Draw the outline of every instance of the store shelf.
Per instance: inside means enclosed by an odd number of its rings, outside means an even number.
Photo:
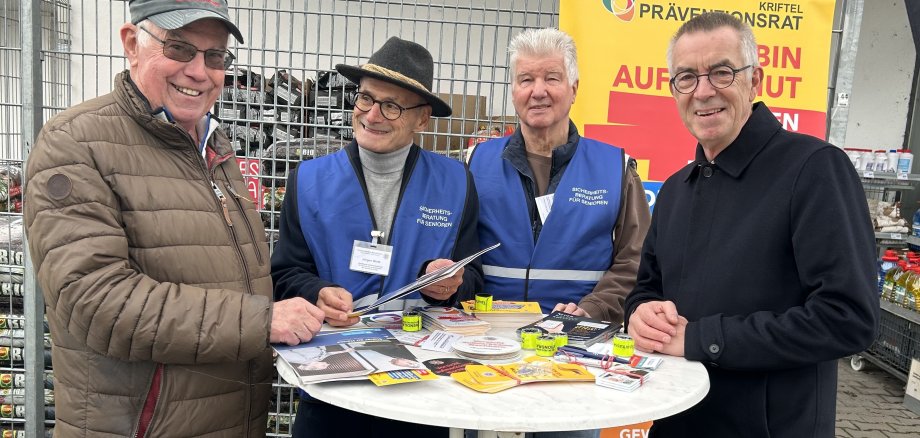
[[[907,241],[908,236],[907,233],[891,233],[875,232],[875,238],[878,240],[904,241]],[[917,241],[920,242],[920,240]]]
[[[863,171],[857,170],[857,173],[863,178],[869,179],[888,180],[916,181],[920,181],[920,174],[914,174],[890,172],[885,172]]]
[[[880,301],[880,307],[881,309],[910,322],[914,324],[920,325],[920,313],[900,306],[894,303],[887,301]]]
[[[901,380],[906,382],[912,358],[920,355],[920,313],[902,307],[894,303],[886,301],[880,301],[880,316],[878,337],[870,347],[859,355]]]

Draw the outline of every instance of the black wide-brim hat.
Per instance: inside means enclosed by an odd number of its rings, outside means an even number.
[[[343,64],[336,65],[336,70],[357,85],[363,77],[369,77],[396,85],[422,96],[432,108],[432,116],[439,117],[449,117],[452,113],[452,109],[448,104],[431,92],[433,81],[433,59],[429,51],[419,44],[392,36],[383,46],[370,57],[368,63],[358,66],[351,66]]]

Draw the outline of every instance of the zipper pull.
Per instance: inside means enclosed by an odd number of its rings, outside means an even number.
[[[232,227],[233,225],[232,221],[231,221],[225,195],[222,192],[216,183],[212,180],[211,182],[212,188],[214,192],[221,204],[223,212],[224,217],[228,225]]]
[[[227,186],[228,191],[237,199],[240,200],[244,200],[248,202],[255,202],[247,197],[239,194],[233,187],[232,183],[228,183]]]

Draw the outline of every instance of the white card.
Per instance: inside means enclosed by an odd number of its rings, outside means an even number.
[[[541,219],[541,222],[545,224],[548,216],[552,208],[554,198],[554,194],[549,194],[535,198],[536,205]]]
[[[389,271],[392,258],[392,246],[355,240],[354,242],[349,269],[354,271],[387,276]]]
[[[464,336],[462,334],[450,333],[440,330],[436,330],[429,335],[427,339],[424,340],[420,346],[420,348],[427,350],[445,352],[450,352],[454,343]]]

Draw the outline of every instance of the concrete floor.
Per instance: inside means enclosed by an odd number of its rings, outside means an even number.
[[[838,386],[836,428],[836,437],[863,437],[882,438],[907,437],[916,438],[920,437],[920,416],[907,409],[903,404],[905,383],[869,363],[862,371],[854,371],[848,358],[838,361]]]

